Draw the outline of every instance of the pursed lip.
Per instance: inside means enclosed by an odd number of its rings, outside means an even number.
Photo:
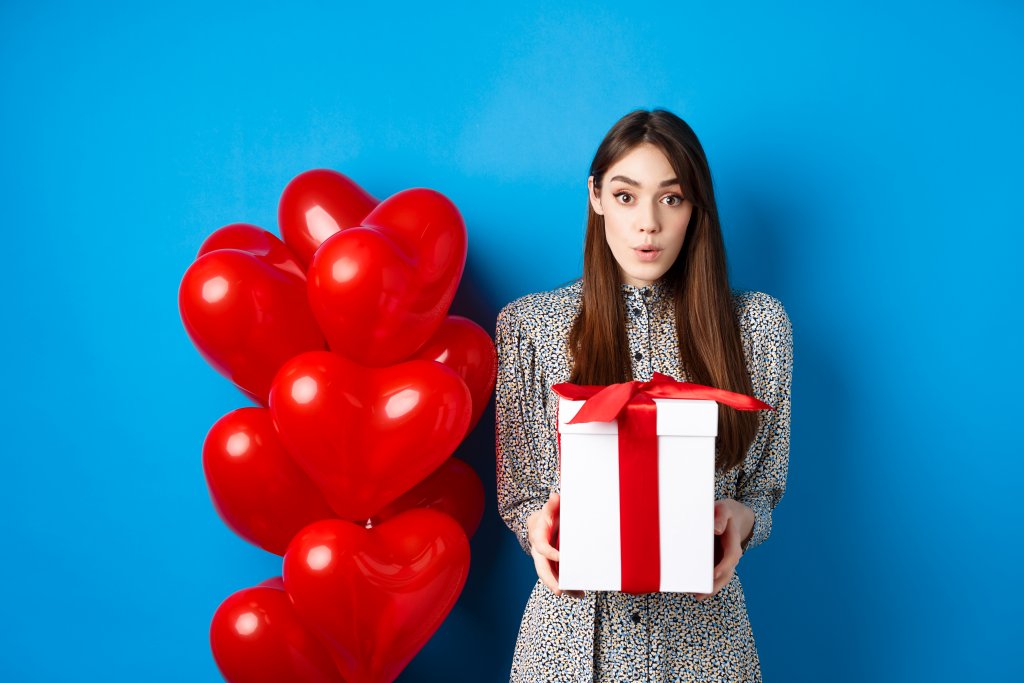
[[[634,250],[641,251],[662,251],[662,249],[653,245],[642,245],[633,247]]]

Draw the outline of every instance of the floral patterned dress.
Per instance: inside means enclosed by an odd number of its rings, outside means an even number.
[[[699,602],[689,593],[656,593],[641,595],[587,590],[582,598],[554,595],[538,579],[528,600],[515,647],[510,681],[761,681],[760,665],[739,576],[735,575],[715,596]],[[526,521],[559,487],[556,416],[557,398],[549,390],[553,384],[568,381],[573,361],[567,347],[568,331],[580,308],[582,282],[578,281],[552,291],[523,296],[504,307],[498,316],[495,339],[500,361],[496,390],[497,486],[499,513],[529,556]],[[777,409],[764,412],[756,436],[741,466],[726,472],[716,471],[715,499],[734,498],[755,511],[755,523],[744,553],[765,541],[771,532],[772,512],[784,494],[788,470],[792,360],[792,332],[789,318],[780,301],[765,293],[732,291],[733,301],[756,397]],[[649,287],[621,286],[627,312],[627,328],[634,379],[649,380],[655,370],[686,381],[686,373],[680,362],[674,313],[675,305],[660,280]]]

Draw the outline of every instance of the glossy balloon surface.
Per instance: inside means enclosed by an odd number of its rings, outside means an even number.
[[[272,553],[283,556],[290,541],[298,531],[314,521],[336,517],[315,485],[293,460],[281,443],[268,410],[263,408],[242,408],[229,413],[216,422],[209,431],[203,445],[203,468],[211,498],[220,517],[234,532],[246,540]]]
[[[492,396],[495,384],[497,369],[496,351],[492,339],[484,329],[474,322],[462,316],[447,316],[430,340],[414,354],[414,358],[434,360],[443,364],[455,371],[466,383],[473,398],[473,411],[468,432],[475,427]]]
[[[340,518],[363,521],[424,479],[450,456],[466,434],[471,412],[471,397],[467,386],[453,370],[433,361],[415,360],[384,368],[364,368],[334,352],[311,352],[294,357],[283,366],[274,381],[268,402],[277,430],[290,454],[317,486]]]
[[[283,241],[268,231],[254,225],[243,223],[236,223],[222,227],[215,231],[204,241],[199,250],[197,258],[207,253],[221,249],[234,249],[250,253],[283,272],[293,275],[305,281],[305,268]]]
[[[430,189],[416,188],[397,193],[380,203],[362,222],[362,226],[339,232],[324,241],[317,251],[307,272],[310,305],[331,349],[367,366],[388,366],[408,358],[434,334],[447,313],[463,271],[467,245],[465,225],[456,207],[443,195]]]
[[[309,309],[303,281],[266,263],[251,253],[233,249],[219,249],[200,256],[186,271],[179,289],[179,309],[186,332],[202,356],[219,372],[230,379],[247,395],[258,403],[265,405],[271,381],[283,363],[297,354],[324,348],[324,339]]]
[[[301,623],[289,597],[279,580],[273,584],[244,589],[228,597],[216,610],[210,628],[210,640],[213,656],[224,679],[230,683],[344,683],[327,648]]]
[[[284,587],[283,578],[279,576],[271,577],[265,580],[257,585],[264,587],[270,587],[275,588],[279,590],[284,591]]]
[[[472,467],[452,455],[472,425],[476,425],[493,392],[496,370],[495,346],[487,333],[470,320],[447,314],[466,263],[466,225],[455,205],[438,191],[421,188],[402,191],[380,202],[342,173],[319,168],[296,176],[283,191],[277,210],[282,238],[246,222],[225,225],[206,239],[179,286],[179,308],[185,329],[202,356],[262,407],[233,410],[211,426],[203,445],[203,468],[213,505],[227,526],[254,545],[284,556],[284,574],[232,595],[220,605],[210,626],[210,642],[219,669],[231,683],[289,681],[368,683],[394,680],[444,621],[464,588],[470,565],[469,538],[479,526],[484,506],[483,484]]]
[[[283,576],[285,587],[304,623],[331,649],[336,665],[348,683],[393,681],[438,628],[456,602],[467,578],[470,560],[469,545],[461,526],[448,516],[433,510],[412,510],[371,528],[341,520],[324,520],[307,527],[296,536],[285,555]]]
[[[475,470],[466,462],[452,455],[445,463],[412,489],[388,505],[374,516],[373,523],[378,524],[408,510],[418,508],[431,508],[447,514],[459,522],[468,538],[474,536],[482,517],[485,499],[483,485]]]
[[[314,253],[325,240],[337,232],[359,225],[377,204],[377,200],[346,175],[328,169],[313,169],[300,174],[291,180],[283,192],[278,205],[278,219],[283,240],[306,268],[311,263]]]

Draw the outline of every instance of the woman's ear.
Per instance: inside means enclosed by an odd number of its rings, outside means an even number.
[[[594,186],[594,176],[592,175],[588,177],[588,196],[592,207],[595,212],[600,215],[603,215],[603,210],[600,197],[596,194]]]

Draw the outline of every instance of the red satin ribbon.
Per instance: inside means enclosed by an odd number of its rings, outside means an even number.
[[[616,420],[618,425],[621,563],[621,591],[635,594],[660,591],[660,534],[658,484],[658,457],[657,416],[654,398],[711,399],[740,410],[774,409],[756,398],[708,386],[678,381],[657,371],[650,382],[631,381],[602,387],[561,383],[552,386],[553,392],[566,399],[586,401],[579,411],[568,423],[605,422]]]

